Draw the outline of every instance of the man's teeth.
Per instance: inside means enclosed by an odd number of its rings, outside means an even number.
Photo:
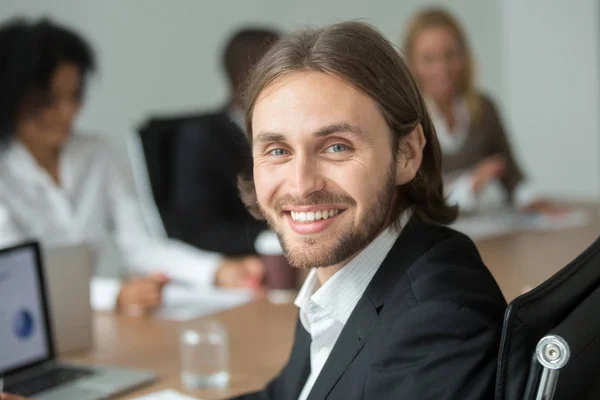
[[[294,221],[299,222],[313,222],[320,219],[324,220],[332,217],[338,214],[342,210],[336,209],[328,210],[312,212],[313,211],[307,212],[297,212],[291,211],[291,216]]]

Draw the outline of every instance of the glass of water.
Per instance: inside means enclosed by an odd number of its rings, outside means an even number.
[[[223,388],[227,386],[229,381],[228,362],[228,337],[226,329],[222,324],[215,320],[201,320],[190,324],[186,324],[181,328],[180,338],[181,378],[184,386],[189,389],[208,388]]]

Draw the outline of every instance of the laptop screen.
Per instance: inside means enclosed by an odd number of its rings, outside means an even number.
[[[48,335],[47,321],[43,299],[43,285],[41,274],[41,268],[38,264],[38,249],[35,243],[0,251],[0,374],[48,359],[51,355],[50,342]]]

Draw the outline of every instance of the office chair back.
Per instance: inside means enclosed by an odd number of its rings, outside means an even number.
[[[171,189],[173,169],[174,151],[179,133],[185,124],[201,117],[199,113],[186,114],[167,117],[152,117],[138,129],[138,133],[143,151],[149,179],[152,195],[168,235],[173,237],[176,230],[175,221],[171,221],[172,208],[169,194]]]
[[[555,275],[536,288],[511,302],[506,311],[499,358],[496,388],[496,400],[537,399],[551,400],[576,399],[600,399],[600,314],[600,237],[579,256]],[[543,362],[548,368],[544,369]]]

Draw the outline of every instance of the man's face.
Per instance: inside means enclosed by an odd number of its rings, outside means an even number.
[[[391,206],[395,199],[396,171],[392,147],[392,134],[375,101],[337,77],[317,72],[298,72],[279,78],[262,91],[255,105],[252,120],[253,138],[254,178],[259,206],[270,225],[278,235],[291,264],[300,267],[321,267],[338,265],[345,262],[370,243],[388,222]]]

